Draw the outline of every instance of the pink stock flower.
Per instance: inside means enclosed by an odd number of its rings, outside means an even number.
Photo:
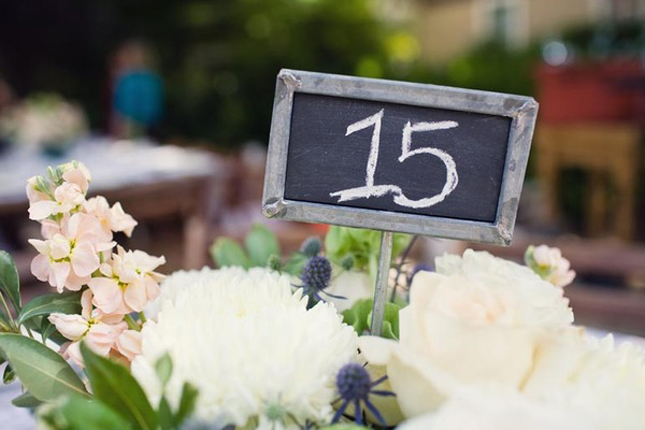
[[[68,213],[83,203],[85,199],[85,195],[77,185],[69,183],[64,183],[55,189],[54,194],[54,200],[49,199],[37,201],[31,204],[29,208],[29,218],[33,220],[42,220],[54,215]]]
[[[560,249],[556,247],[550,247],[546,245],[540,245],[536,247],[530,246],[527,250],[525,256],[525,261],[528,266],[544,279],[548,281],[552,284],[559,287],[564,287],[574,281],[576,275],[575,271],[570,270],[570,264],[569,260],[563,257]]]
[[[111,209],[108,202],[103,196],[98,196],[87,200],[84,204],[84,208],[87,213],[94,216],[99,220],[102,231],[111,237],[112,232],[124,232],[126,236],[130,237],[134,228],[138,223],[128,214],[125,213],[120,203],[115,203]]]
[[[93,304],[105,314],[123,314],[142,311],[148,302],[155,299],[159,294],[159,282],[163,279],[163,275],[153,271],[159,266],[165,263],[165,257],[153,257],[142,251],[126,251],[119,245],[117,254],[113,254],[111,264],[104,263],[100,267],[100,271],[105,277],[94,277],[88,285],[94,294]]]
[[[38,202],[43,201],[51,200],[51,197],[47,194],[43,192],[38,190],[39,177],[42,181],[42,177],[38,176],[35,176],[28,179],[26,188],[26,192],[30,205]],[[53,190],[49,190],[49,192],[53,192]]]
[[[141,354],[142,350],[141,341],[142,343],[142,335],[140,331],[132,330],[126,330],[121,333],[116,342],[116,349],[125,357],[130,361],[136,356]]]
[[[127,328],[127,324],[120,319],[104,315],[96,309],[92,309],[92,294],[91,290],[85,290],[81,296],[81,304],[82,308],[81,315],[67,315],[59,313],[53,313],[49,316],[49,320],[63,336],[71,341],[61,347],[61,352],[66,359],[70,359],[80,366],[84,366],[79,347],[82,340],[93,352],[106,357],[121,335]]]
[[[82,192],[84,194],[86,194],[91,180],[91,175],[89,171],[82,163],[76,162],[72,162],[66,164],[61,167],[64,171],[62,176],[65,182],[76,185]]]
[[[121,335],[127,328],[127,324],[122,321],[103,315],[96,309],[92,309],[92,294],[90,290],[86,290],[81,297],[82,311],[81,315],[67,315],[53,312],[48,319],[64,337],[72,341],[61,348],[61,352],[65,358],[70,359],[80,366],[83,365],[79,347],[82,340],[91,350],[100,355],[107,356]]]
[[[110,210],[110,219],[112,230],[116,232],[120,231],[124,232],[126,236],[130,237],[134,228],[138,223],[129,214],[125,213],[120,203],[116,202]]]
[[[50,239],[44,240],[30,239],[29,243],[40,253],[33,260],[31,264],[31,271],[40,281],[46,281],[61,292],[66,288],[70,290],[76,291],[89,282],[92,274],[100,267],[100,259],[98,253],[110,250],[116,243],[106,241],[102,235],[96,218],[82,213],[77,213],[68,218],[63,218],[59,231],[53,226],[48,224]]]

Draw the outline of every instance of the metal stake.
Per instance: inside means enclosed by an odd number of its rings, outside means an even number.
[[[393,237],[393,233],[388,231],[382,231],[379,258],[379,262],[376,280],[372,312],[371,329],[371,334],[375,336],[380,336],[384,319],[385,307],[387,300],[387,290],[392,251]]]

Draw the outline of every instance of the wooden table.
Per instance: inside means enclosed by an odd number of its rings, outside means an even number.
[[[102,194],[112,204],[119,201],[126,212],[132,215],[140,224],[133,235],[132,246],[154,254],[156,245],[151,234],[146,234],[146,225],[161,220],[176,220],[179,233],[179,242],[170,244],[175,248],[179,247],[176,258],[167,265],[171,269],[197,269],[207,263],[207,251],[211,238],[210,230],[218,215],[228,172],[225,164],[210,152],[190,150],[174,147],[139,146],[127,145],[118,147],[104,145],[99,148],[93,148],[94,154],[89,156],[81,150],[69,156],[85,163],[95,176],[90,186],[90,195]],[[22,185],[22,192],[15,192],[10,188],[0,189],[0,223],[5,230],[32,225],[33,237],[38,237],[37,224],[27,219],[28,202]],[[36,252],[28,245],[11,251],[24,279],[30,279],[29,264]],[[0,182],[3,175],[7,178],[11,175],[11,180],[25,184],[26,178],[34,174],[44,173],[44,169],[27,173],[24,168],[11,173],[5,170],[0,173]],[[10,159],[2,158],[0,162],[0,169],[14,167]],[[40,159],[31,169],[39,168]],[[53,165],[67,160],[54,160]],[[19,181],[15,175],[26,176]],[[138,170],[132,169],[133,164]]]

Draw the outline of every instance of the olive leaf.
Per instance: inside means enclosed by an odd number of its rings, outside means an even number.
[[[2,354],[9,363],[21,382],[33,397],[41,401],[52,401],[61,396],[71,394],[88,395],[81,380],[65,360],[57,353],[37,341],[22,335],[13,333],[0,333],[0,350]]]

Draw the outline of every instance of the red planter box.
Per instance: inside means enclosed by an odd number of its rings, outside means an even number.
[[[541,65],[537,71],[537,99],[540,103],[540,119],[544,122],[555,123],[589,121],[632,121],[645,122],[645,71],[640,61],[634,60],[611,60],[603,63],[578,64],[563,66],[555,66]]]

